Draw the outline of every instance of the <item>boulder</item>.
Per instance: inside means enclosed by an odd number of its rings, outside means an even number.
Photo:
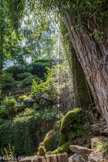
[[[83,132],[82,127],[85,122],[85,118],[84,117],[85,115],[83,111],[79,108],[77,108],[73,109],[74,110],[68,112],[62,119],[60,130],[60,134],[59,145],[60,146],[67,142],[67,141],[71,141],[69,140],[73,141],[76,137],[82,136]]]
[[[93,152],[89,155],[88,160],[90,162],[102,162],[100,161],[104,160],[102,155],[103,154],[97,151],[95,152]]]
[[[36,101],[34,99],[30,98],[25,98],[23,101],[26,103],[34,103]]]
[[[86,141],[86,139],[82,137],[78,137],[74,140],[73,141],[73,145],[78,145],[83,146]]]
[[[82,155],[85,159],[88,159],[88,157],[92,151],[92,150],[85,147],[80,146],[76,145],[70,145],[70,150],[75,153]]]
[[[91,139],[91,146],[92,150],[97,151],[98,149],[98,144],[101,143],[105,144],[108,140],[108,137],[102,136],[98,136],[100,137],[95,137]]]
[[[96,124],[93,124],[91,127],[94,134],[101,135],[108,135],[108,128],[105,122],[100,122]]]
[[[50,130],[46,135],[43,142],[47,151],[52,151],[56,148],[55,147],[56,142],[57,134],[54,130]]]
[[[69,162],[85,162],[87,161],[83,158],[84,157],[78,154],[75,154],[69,158],[68,161]]]
[[[19,108],[23,108],[22,107],[23,102],[19,103],[16,103],[16,108],[21,109]]]

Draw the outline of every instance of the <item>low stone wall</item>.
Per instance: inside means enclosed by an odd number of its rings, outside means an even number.
[[[12,162],[68,162],[68,157],[67,153],[62,153],[64,154],[59,154],[46,156],[44,157],[45,156],[37,157],[31,157],[29,158],[30,157],[22,159],[18,161],[9,161]]]

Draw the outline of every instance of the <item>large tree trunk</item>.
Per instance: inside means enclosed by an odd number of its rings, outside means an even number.
[[[78,60],[74,49],[72,47],[72,67],[73,81],[74,97],[74,99],[75,103],[74,101],[75,107],[89,108],[88,107],[89,105],[92,101],[91,90],[90,92],[89,86],[84,73],[79,61]]]
[[[70,39],[77,55],[77,57],[85,73],[92,92],[94,99],[98,109],[102,114],[106,120],[108,125],[108,35],[105,35],[103,39],[100,39],[96,40],[92,37],[90,37],[90,33],[88,29],[86,28],[82,28],[78,30],[75,30],[73,27],[74,23],[75,24],[74,20],[70,17],[70,15],[66,13],[63,17],[64,19],[64,21],[68,29],[69,33]]]

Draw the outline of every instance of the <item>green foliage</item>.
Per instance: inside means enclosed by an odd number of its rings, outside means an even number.
[[[25,73],[21,73],[17,74],[17,77],[20,79],[18,80],[23,80],[31,75],[31,73],[27,72],[23,72]],[[18,73],[18,72],[17,71],[17,73]]]
[[[12,88],[13,84],[14,86],[15,80],[16,79],[14,79],[12,74],[5,72],[4,71],[1,77],[2,88],[7,89],[8,88]]]
[[[34,108],[26,108],[24,111],[18,114],[17,115],[13,120],[14,121],[1,121],[0,126],[0,149],[1,149],[8,146],[8,144],[9,142],[11,146],[15,146],[15,154],[17,155],[28,154],[28,155],[32,153],[36,150],[37,138],[37,134],[43,132],[45,128],[44,127],[44,123],[47,121],[52,121],[56,119],[59,112],[59,110],[54,110],[54,111],[50,109],[48,111],[46,107],[43,111],[42,109],[38,110]],[[54,113],[54,115],[51,114]]]
[[[30,65],[31,68],[30,73],[31,71],[32,75],[35,75],[43,80],[45,80],[45,73],[47,72],[46,68],[47,66],[52,67],[50,66],[52,65],[47,62],[43,62],[39,61],[39,62],[34,63]]]
[[[8,161],[14,158],[14,148],[15,150],[14,146],[11,147],[10,143],[7,150],[7,148],[4,148],[4,150],[6,154]]]
[[[6,72],[12,74],[15,79],[15,80],[19,80],[20,79],[19,76],[23,73],[24,75],[25,71],[27,71],[26,67],[24,66],[18,66],[14,65],[10,67],[5,70]]]
[[[42,80],[40,84],[38,84],[34,79],[33,82],[31,89],[31,95],[33,95],[33,96],[37,93],[41,92],[45,92],[46,86],[45,88],[45,84]]]
[[[76,18],[77,20],[78,25],[84,25],[89,20],[93,20],[103,24],[105,23],[106,25],[107,21],[108,12],[107,8],[108,8],[107,0],[93,0],[95,1],[87,0],[88,1],[83,0],[79,1],[79,0],[74,1],[68,0],[70,1],[56,1],[58,2],[49,0],[48,1],[40,0],[39,3],[38,2],[40,8],[43,9],[47,10],[47,11],[54,8],[58,8],[61,13],[62,11],[62,13],[67,11],[69,13],[74,17],[72,18]]]
[[[62,145],[62,146],[57,148],[57,149],[50,153],[51,154],[58,154],[66,152],[69,153],[71,152],[69,148],[70,144],[71,145],[73,144],[70,142],[68,142]]]
[[[30,75],[27,77],[22,81],[21,80],[21,84],[23,88],[27,86],[30,86],[32,83],[33,79],[32,75]]]
[[[62,65],[58,65],[54,66],[52,68],[48,68],[47,66],[46,70],[47,69],[46,80],[44,81],[40,81],[40,83],[37,82],[33,80],[32,88],[31,89],[31,93],[33,96],[37,93],[41,93],[39,92],[44,93],[45,91],[48,95],[50,100],[54,100],[56,98],[58,85],[57,84],[58,78],[59,76],[59,80],[60,82],[59,87],[60,93],[62,93],[62,89],[63,85],[65,87],[67,84],[67,77],[66,79],[67,72],[66,68]],[[60,72],[59,71],[59,75],[58,77],[57,74],[58,68]]]
[[[17,100],[19,102],[24,102],[22,101],[28,97],[29,96],[23,95],[21,96],[19,96]]]
[[[48,121],[53,119],[57,117],[58,113],[59,115],[60,113],[58,109],[56,109],[53,111],[49,109],[45,109],[44,111],[44,115],[43,113],[42,119]]]
[[[24,0],[19,0],[21,1],[17,0],[11,1],[12,0],[7,0],[6,3],[6,7],[9,14],[10,12],[8,19],[10,17],[11,22],[14,29],[17,30],[18,30],[19,27],[21,23],[21,19],[23,16],[26,3],[26,1]]]
[[[2,102],[0,106],[0,115],[2,118],[9,117],[7,118],[11,118],[16,114],[17,110],[16,105],[16,100],[12,97],[5,97],[5,98]]]
[[[36,125],[35,120],[31,117],[32,118],[28,117],[24,117],[13,121],[14,122],[10,121],[6,121],[1,125],[0,126],[0,141],[1,145],[0,147],[2,147],[3,148],[8,146],[8,143],[10,143],[10,145],[15,147],[15,153],[16,155],[21,154],[29,154],[35,150],[36,137],[35,136]]]
[[[82,125],[84,124],[85,119],[84,114],[80,108],[76,108],[66,114],[62,120],[61,121],[60,133],[60,137],[59,144],[60,146],[66,142],[66,140],[70,141],[76,137],[81,136],[83,133],[82,129]]]

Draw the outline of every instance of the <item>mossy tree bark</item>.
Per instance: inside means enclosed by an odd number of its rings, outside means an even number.
[[[66,25],[68,29],[69,33],[70,39],[77,55],[77,57],[85,73],[92,92],[94,99],[98,109],[106,120],[108,125],[108,32],[106,35],[105,34],[103,39],[100,39],[100,37],[97,41],[93,36],[91,38],[90,35],[90,29],[86,27],[84,27],[78,30],[74,29],[75,21],[70,15],[66,13],[63,17]],[[90,26],[91,26],[91,30],[92,32],[94,28],[96,28],[95,24],[91,23]]]
[[[79,61],[78,60],[74,49],[72,48],[71,52],[72,54],[72,68],[73,80],[74,96],[74,101],[75,107],[77,107],[88,108],[89,104],[93,101],[92,100],[90,89],[84,73]]]

